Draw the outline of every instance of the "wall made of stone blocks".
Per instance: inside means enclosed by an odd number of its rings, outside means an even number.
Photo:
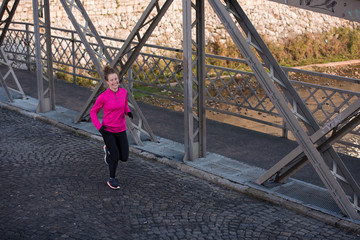
[[[260,34],[268,40],[280,43],[285,39],[289,37],[293,37],[305,33],[315,33],[327,31],[334,27],[360,25],[357,23],[352,23],[346,20],[300,9],[266,0],[238,0],[240,4]],[[150,0],[84,0],[83,3],[88,15],[94,24],[100,35],[116,38],[125,39],[127,37],[150,2]],[[182,0],[174,0],[168,11],[154,31],[148,43],[153,44],[172,47],[181,48],[182,44]],[[217,40],[224,43],[230,40],[229,36],[218,18],[207,1],[205,1],[206,28],[205,32],[206,36],[206,42],[211,42]],[[60,0],[50,0],[50,4],[51,26],[68,29],[74,29],[68,17],[61,4]],[[14,17],[14,21],[32,22],[33,17],[32,8],[32,0],[21,0]],[[72,11],[77,19],[82,15],[78,12]]]

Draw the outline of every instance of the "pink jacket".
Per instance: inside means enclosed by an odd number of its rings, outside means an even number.
[[[106,131],[113,132],[121,132],[127,130],[125,116],[130,110],[128,106],[127,93],[126,89],[119,88],[117,92],[114,92],[109,88],[99,95],[95,103],[90,112],[90,116],[93,124],[99,130],[103,125]],[[102,107],[104,115],[102,123],[101,124],[97,116],[97,115]]]

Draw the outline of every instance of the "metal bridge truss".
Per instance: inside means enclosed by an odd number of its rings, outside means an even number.
[[[344,164],[331,145],[359,124],[359,100],[356,101],[321,128],[311,112],[292,85],[288,77],[281,68],[236,0],[208,0],[211,6],[227,30],[230,36],[252,70],[258,82],[298,142],[299,146],[272,168],[256,180],[257,184],[262,184],[274,176],[276,181],[284,181],[309,162],[311,163],[338,206],[345,215],[353,219],[360,219],[359,212],[359,200],[360,192],[359,187]],[[184,71],[185,137],[185,160],[192,160],[205,155],[206,151],[204,136],[206,135],[205,128],[204,90],[206,74],[204,68],[204,0],[183,0]],[[86,48],[102,81],[96,88],[77,120],[78,122],[83,118],[100,89],[104,81],[101,71],[101,63],[110,63],[114,67],[120,68],[119,74],[122,79],[125,75],[154,29],[172,2],[172,0],[167,0],[162,6],[158,0],[152,0],[141,17],[138,23],[128,37],[119,52],[110,54],[97,33],[86,12],[79,0],[61,0],[62,4]],[[142,122],[138,127],[138,132],[134,134],[134,128],[130,126],[133,136],[138,137],[137,143],[141,145],[140,132],[145,132],[154,139],[151,130],[131,94],[129,100]],[[83,17],[83,25],[79,24],[72,13],[75,9],[79,11]],[[191,19],[192,14],[191,10],[195,10],[196,19]],[[94,42],[98,42],[99,49],[92,47]],[[96,40],[93,42],[87,40],[88,37]],[[140,125],[145,127],[145,130],[140,130]],[[122,87],[129,88],[124,82]],[[195,34],[196,40],[191,39]],[[350,2],[356,4],[358,0]],[[196,77],[193,73],[196,68]],[[139,43],[134,43],[135,38]],[[256,55],[260,56],[262,62]]]
[[[311,113],[290,82],[287,76],[281,68],[236,0],[226,0],[225,5],[219,0],[209,0],[209,2],[225,27],[239,50],[248,63],[262,87],[284,120],[296,139],[302,152],[312,165],[337,204],[343,213],[353,219],[360,219],[358,212],[359,208],[359,204],[358,200],[360,191],[358,186],[345,166],[340,158],[330,144],[322,138],[318,139],[325,144],[320,148],[324,151],[319,150],[317,144],[311,139],[311,135],[315,134],[320,128],[318,123]],[[334,175],[330,169],[328,164],[337,165],[337,174]],[[358,112],[360,108],[354,107],[349,110],[352,115]],[[292,156],[288,156],[289,162],[299,161]],[[263,62],[260,61],[254,52],[258,54]],[[293,171],[297,171],[300,168],[297,168]],[[275,172],[282,170],[276,169]],[[265,70],[264,65],[269,72]]]
[[[7,71],[4,75],[0,72],[0,82],[10,102],[14,102],[6,82],[11,77],[15,82],[18,89],[9,88],[9,89],[20,94],[24,100],[25,95],[12,67],[11,63],[7,57],[3,48],[3,44],[5,36],[10,24],[13,17],[18,4],[20,0],[16,0],[11,6],[10,0],[6,0],[2,2],[0,10],[0,26],[3,26],[3,30],[0,36],[0,63],[6,66]]]

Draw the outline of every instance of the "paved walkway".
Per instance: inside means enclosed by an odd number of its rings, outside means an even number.
[[[150,161],[132,153],[128,162],[119,164],[119,179],[122,187],[117,192],[106,187],[107,167],[103,160],[102,143],[98,141],[25,116],[5,108],[0,108],[0,123],[1,127],[0,144],[0,192],[1,196],[0,223],[1,239],[160,239],[308,239],[360,239],[358,234],[334,226],[285,208],[220,186],[182,172],[155,161]]]

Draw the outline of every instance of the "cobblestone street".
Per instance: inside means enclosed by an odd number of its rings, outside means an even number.
[[[157,162],[131,154],[128,163],[119,163],[118,173],[121,189],[117,191],[110,189],[106,184],[108,171],[103,159],[102,143],[27,117],[0,107],[0,124],[1,128],[0,143],[0,192],[1,196],[0,233],[3,239],[260,239],[360,239],[359,235],[283,208],[230,190],[197,178]]]

